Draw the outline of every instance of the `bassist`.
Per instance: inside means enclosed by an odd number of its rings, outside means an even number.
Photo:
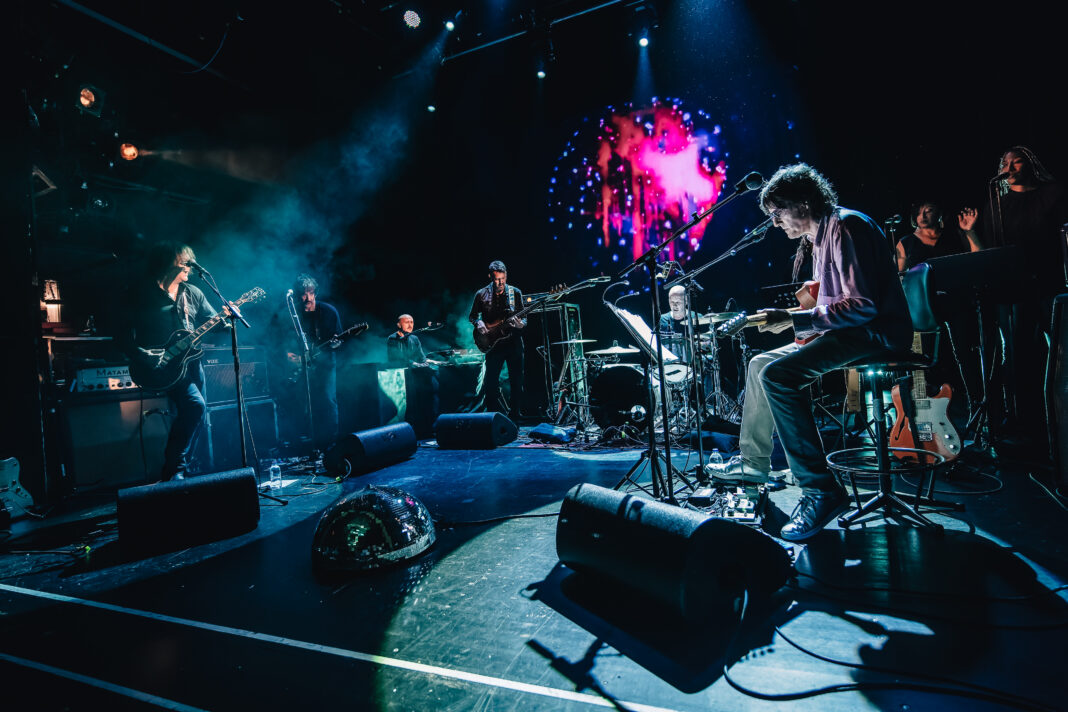
[[[469,317],[471,323],[479,334],[488,335],[492,329],[508,331],[507,335],[499,339],[486,355],[482,377],[481,400],[486,410],[507,413],[515,421],[520,415],[520,406],[523,396],[524,362],[524,345],[521,331],[527,322],[514,316],[523,304],[523,295],[519,289],[507,284],[507,269],[503,262],[495,260],[488,266],[491,283],[475,294]],[[499,387],[500,372],[507,361],[512,396],[510,408],[505,403]]]
[[[200,289],[188,283],[190,268],[186,261],[196,259],[192,247],[168,240],[155,245],[149,251],[146,267],[153,279],[136,299],[137,309],[133,314],[130,335],[134,345],[148,347],[165,343],[174,331],[181,329],[191,331],[217,314]],[[202,392],[204,377],[201,363],[197,360],[188,364],[185,375],[165,391],[176,411],[165,448],[164,463],[160,474],[161,480],[184,479],[190,446],[204,418],[206,405]]]

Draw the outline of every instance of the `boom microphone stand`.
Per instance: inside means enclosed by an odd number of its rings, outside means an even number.
[[[632,272],[640,267],[645,267],[650,279],[650,296],[653,323],[659,328],[661,313],[659,297],[660,276],[657,267],[657,257],[667,246],[694,226],[741,195],[758,188],[764,183],[759,173],[751,172],[734,186],[734,192],[725,199],[714,204],[703,213],[693,212],[691,221],[682,226],[668,238],[658,245],[652,247],[616,275],[616,280],[624,280]],[[670,417],[668,406],[662,347],[657,338],[654,354],[658,376],[661,400],[662,419],[664,426],[664,458],[666,465],[666,492],[661,496],[670,503],[677,504],[671,479],[677,474],[689,486],[689,482],[671,464],[669,423]],[[649,416],[648,420],[650,451],[645,455],[649,458],[651,466],[655,470],[658,466],[658,456],[655,449],[654,418]]]
[[[217,296],[229,311],[232,353],[234,368],[237,405],[238,430],[240,434],[241,456],[242,468],[248,467],[247,447],[245,437],[245,406],[241,378],[240,361],[237,330],[237,321],[241,322],[247,329],[251,326],[245,319],[234,304],[223,296],[211,274],[193,260],[187,260],[187,264],[198,272],[202,280]],[[259,473],[259,465],[257,461],[256,469]]]
[[[315,439],[313,406],[310,383],[310,366],[311,346],[304,331],[293,296],[293,290],[289,289],[286,296],[287,308],[295,330],[300,340],[303,349],[302,364],[302,372],[305,385],[309,435],[313,451],[315,447]]]

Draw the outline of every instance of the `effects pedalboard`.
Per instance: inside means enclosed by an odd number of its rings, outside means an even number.
[[[769,494],[769,488],[763,484],[758,485],[710,486],[702,487],[694,491],[687,500],[687,504],[692,508],[706,511],[714,516],[753,526],[760,526]]]

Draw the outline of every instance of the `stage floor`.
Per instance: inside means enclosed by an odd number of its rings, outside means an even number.
[[[41,522],[19,520],[0,554],[0,676],[8,709],[300,709],[330,707],[361,710],[577,710],[601,707],[632,710],[861,710],[1063,708],[1068,592],[1050,593],[1068,580],[1064,508],[1030,478],[1026,463],[989,463],[940,485],[968,507],[962,514],[933,516],[947,528],[942,536],[882,521],[845,532],[833,525],[805,545],[791,547],[800,574],[769,599],[750,602],[742,621],[734,610],[715,612],[709,625],[692,626],[614,586],[582,582],[560,565],[555,548],[556,513],[568,488],[583,482],[612,487],[638,458],[640,450],[608,449],[582,451],[532,446],[524,440],[491,451],[446,451],[424,445],[406,462],[339,483],[299,476],[280,490],[285,506],[263,499],[259,528],[244,536],[129,562],[118,553],[114,505],[107,495],[81,497]],[[371,484],[390,484],[420,498],[438,522],[438,540],[430,551],[399,569],[326,580],[312,573],[311,540],[320,513],[339,496]],[[800,495],[795,486],[771,494],[764,529],[774,535]],[[736,690],[724,676],[724,660],[735,683],[776,699],[763,700]]]

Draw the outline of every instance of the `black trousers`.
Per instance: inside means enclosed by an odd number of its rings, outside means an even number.
[[[498,342],[486,356],[481,394],[485,410],[506,413],[513,418],[518,417],[523,397],[524,365],[524,345],[522,337],[514,333],[508,338]],[[500,389],[500,374],[504,363],[508,364],[509,379],[511,390],[511,404],[506,403]]]

